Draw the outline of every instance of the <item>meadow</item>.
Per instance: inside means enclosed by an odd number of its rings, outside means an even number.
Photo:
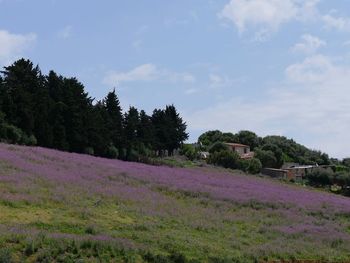
[[[238,173],[233,171],[208,167],[175,168],[120,161],[41,148],[0,144],[0,262],[251,262],[281,260],[307,260],[341,262],[350,261],[350,198],[285,183],[266,178]]]

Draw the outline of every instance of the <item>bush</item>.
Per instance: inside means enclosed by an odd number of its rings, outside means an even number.
[[[247,170],[248,172],[252,174],[256,174],[260,173],[261,169],[262,169],[262,165],[259,159],[255,158],[252,159],[248,161],[249,163]]]
[[[94,155],[94,148],[90,147],[86,147],[84,150],[84,153],[90,155]]]
[[[117,148],[114,145],[110,145],[107,149],[106,157],[110,158],[115,159],[119,157],[119,152]]]
[[[209,151],[210,154],[217,152],[224,151],[229,151],[229,150],[227,145],[221,142],[216,142],[210,146]]]
[[[29,137],[25,134],[23,133],[21,140],[21,144],[27,145],[29,146],[33,146],[37,144],[37,140],[35,136],[34,135],[30,135]]]
[[[322,186],[331,185],[334,177],[335,175],[334,173],[327,170],[326,169],[318,168],[307,174],[306,177],[311,185],[318,186]]]
[[[238,159],[238,169],[244,171],[244,172],[248,172],[248,168],[250,163],[249,164],[249,160],[240,159],[239,161]]]
[[[229,150],[225,150],[223,151],[215,152],[211,154],[210,155],[208,159],[208,163],[220,166],[227,168],[235,169],[239,167],[239,157],[238,153]]]
[[[190,160],[192,161],[198,157],[198,153],[196,149],[193,145],[189,144],[184,144],[181,149],[180,152],[180,154],[185,156]]]
[[[4,124],[5,132],[4,137],[8,142],[13,143],[20,143],[21,141],[22,135],[23,137],[23,132],[18,128],[12,125]]]
[[[10,263],[12,262],[12,258],[11,254],[9,250],[5,248],[1,248],[0,251],[0,262],[3,263]]]
[[[126,156],[126,160],[129,161],[135,162],[139,161],[140,157],[139,153],[137,152],[138,151],[132,148],[128,148],[127,151]]]
[[[256,149],[255,153],[256,158],[259,159],[262,165],[262,167],[275,168],[279,168],[278,166],[278,162],[273,152],[269,150],[267,151],[259,149]]]

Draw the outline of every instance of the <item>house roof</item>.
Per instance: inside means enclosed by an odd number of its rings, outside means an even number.
[[[236,143],[224,143],[227,145],[234,147],[250,147],[250,146],[242,144]]]

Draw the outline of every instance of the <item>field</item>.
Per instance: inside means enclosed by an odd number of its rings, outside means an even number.
[[[210,168],[176,168],[151,166],[46,149],[0,144],[0,262],[189,262],[247,262],[277,260],[311,260],[345,262],[350,260],[350,198],[343,197],[263,178]]]

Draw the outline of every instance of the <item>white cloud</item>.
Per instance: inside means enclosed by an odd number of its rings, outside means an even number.
[[[278,30],[281,25],[295,19],[302,20],[311,19],[317,12],[315,7],[319,0],[303,0],[305,1],[297,0],[231,0],[223,9],[220,13],[219,17],[230,20],[236,27],[239,33],[241,34],[249,28],[251,27],[255,29],[255,38],[262,40],[269,36],[272,33]]]
[[[234,80],[229,78],[229,77],[212,73],[210,73],[209,76],[209,88],[214,89],[218,89],[232,86],[237,82],[240,80]]]
[[[317,55],[310,57],[306,58],[302,63],[293,64],[287,67],[286,74],[289,80],[300,83],[318,83],[325,82],[331,73],[336,70],[333,64],[328,57],[321,55]]]
[[[129,71],[125,72],[112,71],[108,72],[103,81],[105,84],[109,85],[114,86],[123,82],[148,81],[158,80],[163,81],[176,82],[193,83],[197,80],[192,74],[188,73],[181,73],[172,71],[165,69],[159,69],[156,65],[152,64],[143,64]]]
[[[295,52],[300,52],[308,54],[311,54],[315,52],[320,48],[324,46],[326,46],[326,42],[322,40],[317,37],[313,36],[309,34],[305,34],[301,37],[302,41],[299,43],[295,44],[293,48],[291,49]]]
[[[350,18],[340,17],[336,17],[331,14],[327,14],[327,15],[322,16],[322,20],[325,24],[325,27],[329,29],[335,29],[339,31],[343,31],[348,32],[350,31]]]
[[[268,94],[253,101],[240,98],[232,98],[211,107],[186,115],[190,130],[203,131],[210,129],[219,129],[233,132],[244,129],[250,129],[261,135],[274,134],[293,135],[296,140],[306,144],[310,147],[323,150],[335,157],[341,157],[350,156],[350,142],[348,138],[348,132],[350,128],[350,112],[349,107],[350,95],[348,83],[350,83],[350,66],[343,65],[329,57],[320,55],[307,58],[302,62],[291,65],[285,69],[286,76],[285,85],[278,89],[270,90]]]
[[[67,25],[67,26],[63,28],[63,29],[58,32],[58,37],[62,39],[69,39],[67,38],[71,37],[73,28],[71,25]]]
[[[11,63],[14,59],[18,58],[21,54],[24,51],[32,45],[36,40],[36,35],[32,33],[23,35],[21,34],[13,34],[5,30],[0,30],[0,63],[5,64]]]

